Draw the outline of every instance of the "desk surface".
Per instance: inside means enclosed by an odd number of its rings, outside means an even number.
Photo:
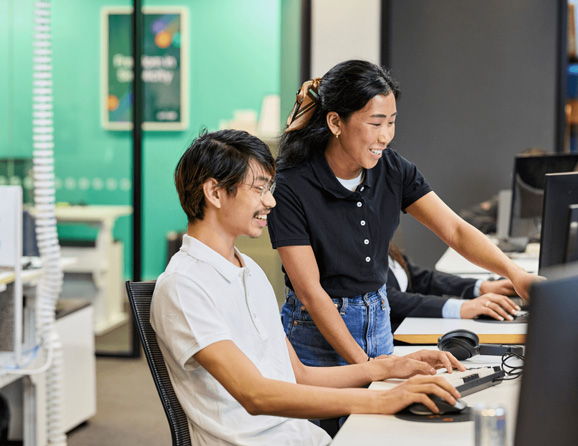
[[[454,250],[452,248],[448,248],[436,264],[435,269],[442,272],[464,276],[474,277],[479,276],[491,276],[492,273],[470,262]],[[537,253],[532,253],[528,254],[523,253],[519,254],[511,254],[512,261],[531,273],[538,273],[539,258]]]
[[[40,258],[34,258],[33,263],[34,267],[29,269],[23,269],[21,277],[23,282],[26,283],[33,281],[39,277],[42,273],[41,263]],[[15,279],[15,273],[10,269],[2,269],[0,272],[0,285],[12,283]],[[65,257],[61,257],[60,262],[61,268],[74,264],[77,260],[75,258]]]
[[[122,216],[131,215],[133,210],[131,205],[90,205],[80,206],[82,205],[66,206],[59,205],[54,208],[55,218],[60,222],[72,222],[83,223],[81,222],[96,223],[112,219],[113,221]],[[28,209],[31,215],[35,216],[35,209],[32,207]]]
[[[474,421],[451,423],[423,423],[401,420],[392,415],[356,415],[350,415],[330,445],[335,446],[349,446],[359,444],[366,446],[381,446],[385,444],[411,446],[463,446],[474,445]],[[506,408],[509,444],[513,444],[520,379],[505,381],[498,385],[462,398],[473,408],[478,403],[498,403]],[[479,367],[489,365],[498,365],[501,358],[489,356],[478,356],[463,362],[466,367]],[[391,388],[398,381],[392,380],[384,382],[374,382],[369,389],[382,389]],[[394,354],[404,355],[417,350],[422,347],[396,347]]]
[[[394,333],[394,339],[400,341],[412,344],[437,344],[437,341],[440,336],[452,330],[459,329],[466,329],[472,331],[478,335],[481,343],[508,344],[521,344],[525,342],[527,327],[527,323],[503,323],[481,322],[473,320],[461,319],[425,318],[406,318]]]
[[[96,222],[105,220],[110,218],[115,219],[119,217],[132,214],[132,206],[126,205],[89,205],[85,206],[55,206],[55,216],[58,221],[64,222],[68,221],[73,222]]]

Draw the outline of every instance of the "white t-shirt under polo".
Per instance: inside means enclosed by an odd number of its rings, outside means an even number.
[[[224,340],[232,340],[253,363],[265,377],[295,383],[295,378],[291,364],[274,292],[263,270],[249,257],[242,255],[244,267],[239,268],[196,239],[185,234],[181,249],[171,260],[165,271],[157,280],[151,308],[151,323],[157,334],[159,345],[163,353],[176,394],[188,417],[193,445],[327,445],[332,440],[323,430],[306,420],[262,415],[252,416],[226,391],[224,387],[193,359],[193,355],[213,343]]]

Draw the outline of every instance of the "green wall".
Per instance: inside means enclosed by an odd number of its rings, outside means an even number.
[[[172,172],[180,156],[203,126],[216,131],[220,120],[232,118],[234,109],[249,109],[260,110],[262,98],[268,94],[279,94],[281,78],[281,0],[191,0],[185,3],[172,0],[158,0],[154,2],[145,2],[145,6],[186,6],[189,11],[189,126],[187,130],[167,132],[145,131],[143,146],[143,279],[155,278],[164,268],[166,260],[166,235],[168,231],[180,231],[186,229],[186,218],[179,205],[172,179]],[[55,114],[55,169],[58,182],[57,201],[62,202],[94,204],[131,204],[132,152],[131,133],[127,131],[112,131],[103,129],[100,121],[100,13],[103,6],[130,6],[133,2],[108,0],[53,0],[53,59]],[[8,62],[8,70],[0,69],[0,157],[31,156],[31,61],[32,3],[0,0],[0,57]],[[131,217],[122,217],[117,222],[114,236],[125,243],[125,275],[131,276]],[[60,237],[75,238],[93,237],[94,231],[89,228],[61,226],[59,230]]]
[[[0,58],[3,62],[0,71],[0,157],[32,156],[30,133],[31,129],[31,76],[32,62],[31,49],[32,35],[31,31],[32,2],[17,2],[10,0],[0,0]],[[27,51],[26,56],[19,53],[24,49]],[[18,31],[23,29],[28,30],[24,34]]]

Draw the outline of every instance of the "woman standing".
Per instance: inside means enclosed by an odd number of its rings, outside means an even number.
[[[385,288],[388,268],[388,245],[399,223],[400,211],[407,212],[438,235],[443,241],[474,263],[509,279],[520,296],[527,297],[530,284],[537,279],[512,262],[481,233],[458,217],[434,192],[427,181],[413,164],[388,147],[394,136],[399,89],[390,74],[377,65],[365,61],[351,60],[336,65],[321,78],[306,82],[299,92],[297,101],[280,144],[275,197],[277,205],[270,214],[269,225],[272,244],[278,250],[285,271],[288,290],[282,312],[283,324],[289,339],[304,364],[323,366],[363,362],[375,357],[393,353],[393,340],[389,316],[390,309]],[[430,352],[422,351],[411,355],[423,361]]]

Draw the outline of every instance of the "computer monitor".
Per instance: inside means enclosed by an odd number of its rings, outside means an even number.
[[[578,313],[578,265],[573,264],[571,268],[566,264],[567,278],[540,282],[532,287],[530,293],[530,314],[527,332],[525,356],[515,431],[515,446],[541,446],[545,445],[568,446],[578,445],[578,425],[576,417],[578,408],[578,385],[576,385],[578,365],[578,325],[575,318]]]
[[[8,363],[19,364],[21,359],[23,332],[23,302],[21,272],[22,233],[22,190],[20,186],[0,186],[0,267],[5,267],[1,270],[3,281],[9,285],[0,289],[0,368]]]
[[[540,156],[517,155],[514,160],[514,164],[509,234],[512,237],[526,237],[531,240],[538,240],[541,231],[540,227],[543,204],[545,177],[546,173],[571,172],[578,168],[578,154],[549,154]]]
[[[566,254],[568,243],[568,227],[570,215],[570,206],[574,204],[578,204],[578,172],[566,172],[568,173],[547,174],[544,195],[539,263],[539,271],[545,268],[565,263]]]
[[[23,227],[23,251],[22,255],[26,257],[33,256],[39,256],[39,252],[36,239],[35,224],[35,220],[31,213],[27,210],[27,206],[32,206],[34,203],[33,166],[33,158],[0,158],[0,185],[22,186],[22,200],[24,207],[24,211],[22,219]]]
[[[569,219],[567,229],[567,241],[566,256],[565,260],[568,264],[568,262],[578,262],[578,204],[574,204],[569,206]]]

